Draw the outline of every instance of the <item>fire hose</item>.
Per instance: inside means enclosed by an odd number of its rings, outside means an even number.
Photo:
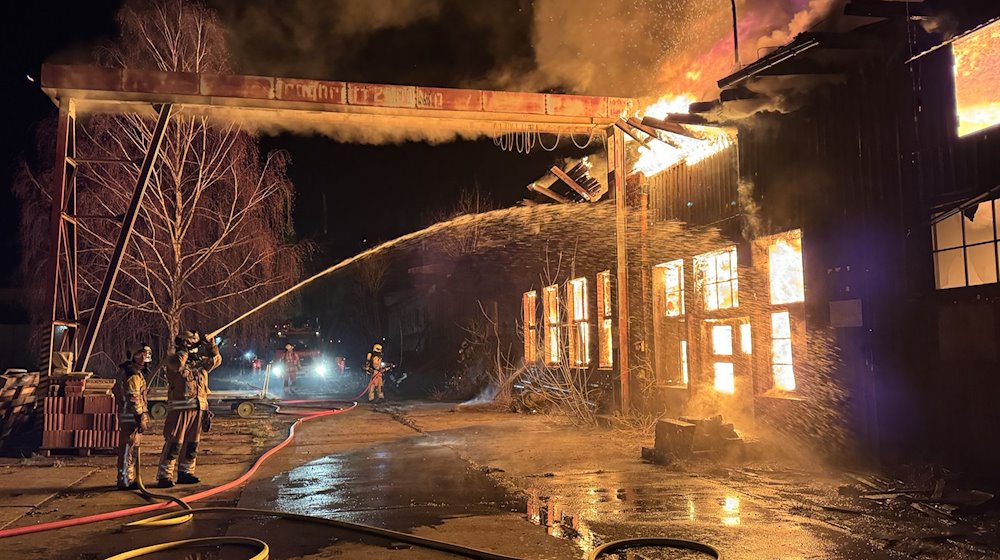
[[[232,507],[191,508],[190,503],[222,493],[247,482],[266,460],[288,445],[295,437],[297,427],[304,422],[351,411],[358,405],[353,401],[349,407],[325,409],[304,413],[282,411],[280,405],[274,405],[277,413],[302,416],[290,428],[286,438],[260,456],[243,475],[225,484],[182,498],[170,495],[148,492],[142,481],[137,457],[137,483],[143,496],[164,501],[152,504],[30,526],[0,530],[0,539],[127,517],[169,508],[173,503],[181,509],[124,524],[126,528],[171,526],[181,524],[193,519],[195,515],[216,514],[235,516],[273,517],[317,524],[368,535],[479,560],[520,560],[519,558],[497,554],[469,547],[371,526],[315,516],[268,510]],[[185,539],[156,544],[131,550],[109,557],[105,560],[130,560],[164,551],[195,547],[233,545],[252,547],[256,550],[249,560],[268,560],[270,551],[266,542],[252,537],[228,536]],[[591,552],[588,558],[595,559],[602,555],[640,546],[678,549],[704,553],[716,559],[722,559],[721,553],[709,545],[698,542],[665,538],[636,538],[609,542]],[[301,406],[315,401],[297,400],[283,403]]]

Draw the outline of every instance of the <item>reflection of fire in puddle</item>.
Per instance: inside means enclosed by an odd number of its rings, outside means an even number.
[[[557,498],[546,496],[540,496],[536,490],[530,490],[527,502],[527,517],[531,522],[546,528],[547,534],[554,537],[573,540],[584,552],[589,552],[603,543],[600,537],[594,534],[580,516],[575,514],[570,514],[565,511]]]
[[[741,525],[740,510],[740,498],[737,496],[726,496],[723,501],[722,506],[722,514],[720,519],[724,525],[733,526]]]

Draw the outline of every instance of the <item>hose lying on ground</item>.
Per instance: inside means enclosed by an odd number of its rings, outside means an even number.
[[[518,558],[381,528],[314,516],[275,511],[232,507],[191,508],[190,503],[221,493],[247,482],[263,463],[293,440],[296,427],[303,422],[352,410],[358,405],[355,401],[349,407],[338,409],[325,409],[314,412],[300,413],[283,411],[279,405],[274,405],[278,414],[295,414],[302,417],[290,427],[287,438],[267,451],[240,477],[228,483],[184,498],[149,492],[142,483],[141,476],[136,476],[141,495],[151,498],[166,500],[158,503],[83,517],[11,529],[0,530],[0,538],[46,531],[131,516],[167,508],[173,503],[182,509],[131,522],[126,524],[127,528],[177,525],[189,521],[196,515],[215,513],[261,517],[266,516],[324,525],[479,560],[522,560]],[[226,536],[187,539],[156,544],[127,551],[110,557],[105,560],[131,560],[163,551],[194,547],[233,545],[253,547],[256,551],[250,560],[268,560],[270,550],[266,542],[252,537]],[[615,541],[595,549],[589,556],[592,560],[601,555],[636,547],[645,546],[690,550],[707,554],[717,559],[723,558],[717,549],[703,543],[665,538],[640,538]],[[316,401],[285,401],[284,404],[304,404]]]

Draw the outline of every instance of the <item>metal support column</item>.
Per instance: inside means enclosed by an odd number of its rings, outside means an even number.
[[[92,314],[89,320],[80,353],[76,363],[76,371],[85,371],[107,308],[108,302],[120,269],[148,183],[149,178],[158,156],[160,147],[173,105],[166,104],[159,106],[159,116],[137,177],[132,199],[125,215],[119,235]]]
[[[54,352],[71,352],[75,355],[78,349],[77,335],[79,314],[77,294],[76,224],[74,216],[76,210],[75,117],[75,105],[70,99],[60,103],[56,143],[55,172],[52,183],[49,245],[50,249],[45,275],[47,284],[46,307],[49,311],[49,324],[41,348],[40,371],[46,375],[51,375],[53,367],[52,359]]]
[[[619,350],[618,355],[622,413],[628,413],[631,408],[631,401],[629,355],[631,350],[629,331],[630,312],[628,298],[628,262],[626,236],[627,232],[626,167],[625,169],[624,132],[619,127],[611,127],[609,135],[609,187],[614,189],[616,212],[616,228],[617,314]]]

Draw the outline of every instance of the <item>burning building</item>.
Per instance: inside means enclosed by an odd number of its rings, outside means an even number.
[[[984,428],[1000,422],[992,402],[998,386],[998,206],[1000,177],[997,99],[1000,25],[987,14],[966,15],[960,26],[970,32],[950,36],[934,31],[932,8],[913,2],[852,2],[827,26],[808,31],[717,82],[721,92],[716,100],[690,103],[686,111],[649,113],[620,121],[609,141],[610,192],[619,207],[619,242],[616,266],[588,271],[521,295],[526,362],[553,365],[565,355],[579,371],[611,370],[620,379],[617,401],[656,413],[680,414],[714,411],[735,415],[744,429],[809,424],[804,430],[821,434],[834,416],[843,417],[864,448],[886,459],[919,458],[988,474],[1000,453],[983,445]],[[719,229],[731,243],[697,253],[663,251],[657,231],[672,220]],[[566,298],[559,315],[555,298]]]

